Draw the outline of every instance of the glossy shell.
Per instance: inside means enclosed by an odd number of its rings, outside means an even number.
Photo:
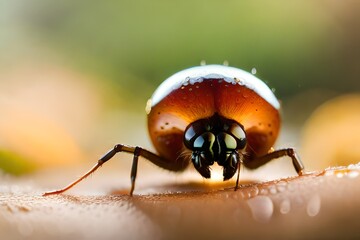
[[[279,102],[267,85],[253,75],[237,68],[219,65],[206,65],[187,69],[177,73],[170,77],[161,84],[148,102],[147,106],[148,120],[148,128],[151,139],[158,154],[171,162],[185,160],[181,158],[186,149],[183,143],[183,136],[185,128],[191,123],[199,119],[210,117],[217,113],[224,117],[234,120],[243,125],[246,133],[248,143],[246,153],[258,156],[266,154],[273,145],[278,135],[280,126]]]

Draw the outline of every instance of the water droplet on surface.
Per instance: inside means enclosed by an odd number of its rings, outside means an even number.
[[[190,77],[186,77],[185,80],[182,85],[185,86],[189,85],[190,81]],[[182,88],[180,89],[185,89],[183,88]]]
[[[224,66],[229,66],[229,63],[226,59],[223,63]]]
[[[289,213],[291,208],[291,204],[289,199],[287,199],[283,200],[280,204],[280,212],[281,214],[285,214]]]
[[[238,84],[243,85],[243,83],[244,85],[243,80],[240,79],[235,77],[234,80],[236,84]],[[239,92],[240,92],[239,88],[238,91]]]
[[[254,66],[251,70],[251,72],[254,76],[257,72],[257,70]]]
[[[255,197],[259,194],[259,190],[258,187],[254,186],[252,187],[251,187],[247,190],[248,194],[249,197],[252,198],[250,197]]]
[[[350,164],[350,166],[349,164],[347,168],[350,169],[358,169],[358,167],[354,164]]]
[[[343,178],[344,174],[343,172],[338,172],[337,174],[336,172],[336,177],[339,178]]]
[[[205,66],[206,65],[206,61],[205,60],[201,60],[200,63],[201,66]]]
[[[270,220],[273,214],[274,206],[272,201],[269,197],[261,195],[247,200],[247,204],[249,205],[252,215],[255,220],[259,222],[266,222]]]
[[[270,186],[269,188],[269,192],[272,194],[276,194],[277,192],[277,190],[275,186]]]
[[[355,178],[359,176],[359,171],[349,171],[347,175],[345,175],[349,178]]]
[[[260,191],[260,195],[268,195],[269,192],[268,189],[264,188],[263,187]]]
[[[314,195],[313,198],[312,196],[308,202],[306,210],[308,215],[311,217],[317,216],[320,211],[321,205],[321,200],[319,195]]]
[[[280,181],[280,182],[276,184],[277,191],[279,192],[283,192],[287,189],[286,188],[287,183],[283,181]]]

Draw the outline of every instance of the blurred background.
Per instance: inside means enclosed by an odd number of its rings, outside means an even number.
[[[94,1],[0,0],[0,167],[5,172],[18,175],[51,168],[71,168],[75,165],[92,163],[116,143],[124,143],[153,149],[147,137],[145,106],[147,100],[158,85],[166,78],[179,70],[198,65],[203,59],[208,64],[222,64],[225,60],[232,66],[249,71],[256,68],[256,75],[274,89],[283,106],[284,128],[277,147],[293,146],[297,148],[309,170],[360,162],[360,151],[356,144],[360,142],[360,1],[321,0],[311,1],[156,1]]]

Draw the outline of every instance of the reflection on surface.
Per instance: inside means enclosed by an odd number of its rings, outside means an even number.
[[[237,191],[224,185],[208,184],[190,184],[186,182],[155,186],[148,182],[154,193],[144,194],[147,190],[144,184],[140,189],[138,194],[130,197],[124,192],[111,195],[94,196],[91,189],[81,195],[60,195],[48,197],[41,197],[44,189],[5,175],[1,176],[0,193],[0,228],[2,235],[9,238],[24,237],[31,239],[57,239],[67,237],[89,238],[94,237],[101,238],[128,237],[154,239],[161,237],[168,239],[200,238],[207,237],[227,238],[236,236],[270,238],[293,238],[294,232],[301,231],[302,237],[313,239],[341,236],[354,237],[358,232],[356,227],[360,206],[357,200],[360,196],[359,181],[360,163],[346,167],[326,169],[325,171],[299,176],[260,183],[243,183]],[[166,179],[159,176],[151,176],[164,183]],[[95,188],[104,184],[96,180],[98,184]]]
[[[261,222],[265,222],[269,221],[272,216],[274,210],[274,206],[272,201],[270,197],[264,196],[257,196],[253,198],[250,198],[247,202],[250,208],[253,217],[256,221]]]

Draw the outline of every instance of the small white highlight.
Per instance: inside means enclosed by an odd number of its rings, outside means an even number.
[[[321,205],[321,200],[319,195],[313,195],[308,202],[306,210],[308,215],[311,217],[317,216],[320,211]]]
[[[152,106],[152,99],[148,99],[147,103],[146,104],[145,110],[147,114],[150,114]]]
[[[256,221],[261,222],[268,222],[271,218],[273,214],[274,208],[273,202],[272,201],[269,197],[260,195],[256,197],[249,199],[247,202],[250,208],[253,217]]]

